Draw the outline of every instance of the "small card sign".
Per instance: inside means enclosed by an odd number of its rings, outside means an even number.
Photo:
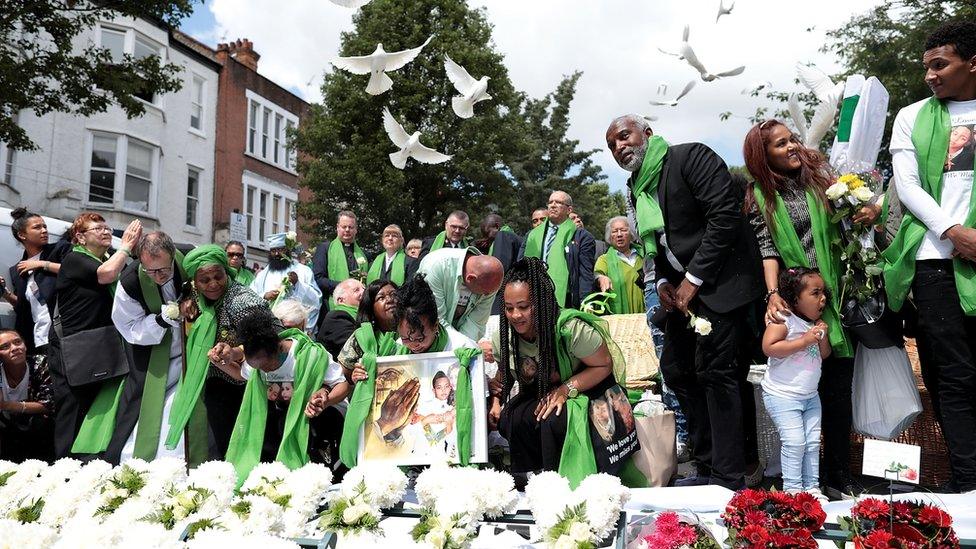
[[[920,454],[920,447],[917,446],[871,439],[865,439],[864,445],[862,475],[878,477],[896,481],[914,484],[919,484]]]

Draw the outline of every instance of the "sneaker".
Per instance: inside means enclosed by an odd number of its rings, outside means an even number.
[[[827,480],[822,484],[823,492],[830,500],[855,500],[865,489],[848,475],[844,478]]]
[[[829,502],[829,500],[819,488],[815,487],[805,491],[816,498],[821,504],[825,504]]]
[[[677,441],[676,446],[676,454],[678,463],[683,463],[687,462],[691,460],[691,450],[689,445],[685,442]]]

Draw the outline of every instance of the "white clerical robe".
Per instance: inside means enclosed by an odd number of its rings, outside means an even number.
[[[264,296],[267,292],[278,289],[289,272],[295,272],[298,277],[298,283],[293,285],[284,299],[296,299],[308,310],[309,320],[305,330],[314,330],[318,320],[322,297],[321,291],[314,279],[314,275],[311,269],[307,266],[297,262],[293,262],[285,270],[273,271],[268,267],[259,272],[250,285],[250,289],[260,296]]]

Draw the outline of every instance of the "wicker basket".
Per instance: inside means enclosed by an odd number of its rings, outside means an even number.
[[[948,458],[948,452],[941,430],[934,413],[930,396],[922,381],[917,351],[914,340],[909,338],[906,342],[906,351],[912,365],[923,406],[923,410],[910,427],[892,441],[919,446],[921,450],[920,484],[929,487],[938,487],[950,479],[951,474]],[[864,436],[852,433],[851,442],[851,470],[860,473],[862,466]]]
[[[645,389],[651,387],[659,368],[659,363],[651,333],[647,324],[646,315],[642,313],[634,314],[610,315],[602,317],[607,321],[611,337],[619,348],[625,359],[627,367],[627,374],[626,387],[632,389]]]

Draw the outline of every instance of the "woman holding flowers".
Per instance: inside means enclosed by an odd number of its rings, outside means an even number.
[[[185,428],[192,434],[186,440],[207,440],[207,428],[213,434],[214,445],[209,451],[211,459],[224,459],[232,432],[243,398],[245,386],[237,374],[244,359],[237,332],[240,321],[256,310],[268,310],[268,303],[246,287],[234,282],[226,251],[218,245],[211,244],[198,247],[186,254],[183,264],[187,277],[193,281],[194,299],[181,303],[183,318],[193,322],[186,340],[186,368],[178,387],[171,414],[166,442],[167,448],[174,448]]]
[[[494,380],[503,387],[500,397],[491,397],[489,420],[510,443],[513,473],[525,473],[543,470],[558,471],[576,487],[585,477],[598,471],[615,474],[635,485],[646,485],[646,480],[631,464],[629,457],[638,447],[635,430],[615,440],[617,451],[612,450],[593,425],[595,416],[590,400],[610,399],[623,377],[624,362],[612,341],[603,321],[592,315],[573,309],[561,309],[556,301],[553,283],[547,274],[545,264],[537,258],[526,258],[514,264],[506,275],[502,288],[504,308],[498,332],[493,336],[492,348],[500,366]],[[517,380],[519,388],[517,396],[510,395]]]
[[[838,225],[830,221],[831,207],[826,191],[834,182],[829,165],[818,151],[804,147],[789,129],[777,120],[769,120],[754,126],[746,136],[743,151],[747,169],[755,180],[755,185],[747,189],[745,207],[759,242],[767,290],[765,323],[784,323],[790,307],[778,293],[777,283],[781,269],[793,267],[819,268],[832,299],[823,314],[829,328],[828,336],[833,352],[830,358],[823,361],[822,374],[818,390],[823,406],[824,459],[821,465],[821,479],[829,495],[836,497],[858,491],[857,486],[849,475],[849,437],[852,419],[851,390],[853,370],[853,346],[840,324],[838,283],[842,274],[840,252],[831,242],[840,237]],[[878,204],[868,204],[853,216],[856,223],[873,224],[882,212]],[[867,189],[855,192],[871,192]]]

